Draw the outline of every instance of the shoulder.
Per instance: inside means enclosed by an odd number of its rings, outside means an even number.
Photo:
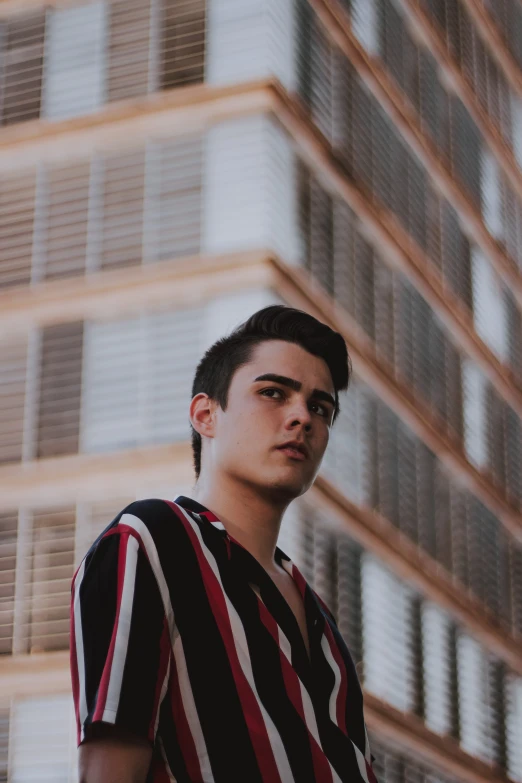
[[[93,568],[95,564],[108,559],[117,559],[119,543],[122,535],[132,535],[138,542],[141,550],[147,555],[149,560],[156,551],[168,551],[173,554],[176,550],[175,541],[181,535],[183,530],[184,510],[171,501],[157,498],[148,498],[132,502],[122,509],[106,526],[92,543],[82,559],[78,571],[83,563],[86,570]]]
[[[136,537],[143,548],[147,549],[153,545],[162,549],[166,547],[171,551],[175,546],[176,537],[183,536],[187,521],[188,512],[172,501],[156,498],[149,498],[132,502],[122,510],[104,532],[105,534],[124,533],[130,533]]]

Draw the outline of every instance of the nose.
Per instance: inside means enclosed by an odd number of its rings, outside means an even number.
[[[306,402],[302,401],[296,401],[292,406],[291,410],[288,412],[287,425],[292,428],[299,424],[307,431],[310,430],[312,423],[312,416]]]

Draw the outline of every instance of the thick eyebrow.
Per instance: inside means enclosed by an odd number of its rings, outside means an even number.
[[[287,377],[272,373],[266,373],[254,379],[254,382],[263,381],[271,381],[291,388],[296,391],[300,391],[302,386],[301,382]],[[318,389],[313,389],[311,397],[316,399],[325,401],[331,404],[335,409],[335,400],[333,396],[324,390]]]

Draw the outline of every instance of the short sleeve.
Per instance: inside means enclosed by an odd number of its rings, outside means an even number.
[[[89,727],[99,721],[114,724],[147,739],[154,744],[158,726],[160,703],[166,691],[169,672],[170,650],[170,635],[158,581],[138,536],[114,528],[108,530],[86,555],[75,575],[71,587],[71,637],[70,660],[78,746],[88,737]]]

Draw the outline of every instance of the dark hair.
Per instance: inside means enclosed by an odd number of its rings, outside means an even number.
[[[230,384],[236,369],[250,361],[255,346],[267,340],[282,340],[300,345],[308,352],[325,360],[330,370],[335,391],[335,407],[332,424],[336,419],[340,411],[338,392],[347,389],[352,369],[344,337],[306,312],[283,305],[271,305],[256,312],[230,334],[217,340],[205,353],[197,367],[192,388],[192,398],[202,392],[208,394],[210,398],[218,402],[222,410],[226,410]],[[191,425],[193,458],[196,478],[200,475],[202,439],[200,435]]]

